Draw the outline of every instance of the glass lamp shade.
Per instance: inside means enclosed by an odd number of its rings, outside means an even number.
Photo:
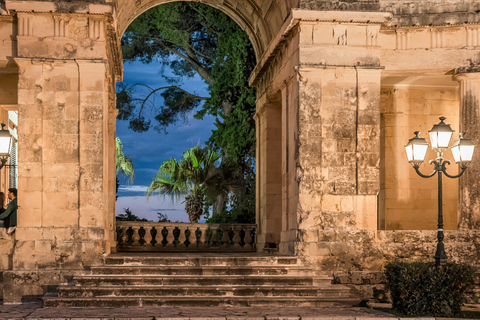
[[[433,126],[433,127],[429,132],[430,139],[431,145],[433,149],[443,149],[448,148],[452,135],[454,131],[449,124],[444,123],[445,117],[440,117],[441,122]]]
[[[6,157],[10,156],[11,149],[12,145],[12,139],[13,139],[8,129],[5,129],[5,124],[1,123],[2,128],[0,131],[0,157]]]
[[[460,136],[454,143],[451,149],[454,157],[455,161],[460,164],[467,164],[471,162],[473,157],[475,146],[472,140],[470,139],[464,138],[464,133],[460,133],[459,136]]]
[[[415,133],[415,137],[409,140],[405,148],[407,156],[409,162],[415,164],[420,164],[424,161],[428,147],[429,146],[425,139],[419,136],[420,133],[421,132],[417,131],[413,133]]]

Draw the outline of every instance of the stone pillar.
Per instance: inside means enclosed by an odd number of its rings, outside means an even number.
[[[298,221],[297,216],[298,192],[297,169],[298,146],[297,142],[298,138],[298,103],[299,99],[298,94],[299,84],[296,77],[291,77],[287,82],[286,80],[281,90],[282,96],[282,228],[280,248],[279,252],[282,254],[293,254],[295,251],[295,243],[297,236]]]
[[[277,248],[280,241],[280,235],[282,228],[282,147],[281,141],[282,135],[282,117],[280,104],[272,103],[264,103],[258,108],[255,117],[256,122],[257,144],[257,185],[257,250],[261,252],[265,247],[270,248]]]
[[[455,77],[460,83],[460,132],[465,132],[467,138],[471,138],[477,146],[471,163],[465,173],[460,179],[459,190],[459,210],[458,227],[464,229],[478,229],[480,226],[480,129],[480,72],[470,72],[457,69],[457,73]]]
[[[380,52],[377,41],[380,24],[371,24],[374,19],[383,20],[382,15],[370,15],[370,22],[338,22],[334,20],[335,13],[329,12],[330,22],[300,21],[300,38],[298,78],[299,86],[297,157],[298,205],[297,214],[299,235],[295,252],[311,262],[317,259],[316,266],[331,267],[338,257],[354,252],[353,248],[347,248],[351,234],[360,230],[377,230],[377,195],[380,189],[380,77],[381,73]]]
[[[16,233],[16,243],[13,259],[13,271],[4,273],[5,283],[26,274],[28,279],[19,286],[5,286],[5,301],[16,302],[24,295],[43,295],[42,285],[61,281],[59,275],[82,269],[86,265],[99,264],[106,250],[105,237],[105,207],[103,162],[104,156],[104,136],[106,132],[103,121],[107,114],[105,99],[105,65],[104,61],[54,60],[41,60],[26,58],[16,58],[19,68],[19,152],[18,225]]]
[[[15,62],[18,66],[18,116],[19,120],[18,163],[18,223],[15,235],[16,242],[11,270],[3,272],[4,286],[4,301],[11,303],[22,301],[22,296],[43,296],[47,287],[64,283],[67,276],[74,275],[86,266],[101,264],[113,244],[115,184],[114,175],[115,102],[114,97],[115,58],[110,50],[117,38],[112,28],[104,28],[112,9],[110,5],[102,6],[96,15],[57,12],[52,14],[52,8],[44,4],[30,8],[24,13],[22,7],[12,7],[21,26],[16,35]],[[8,5],[22,5],[15,2]],[[111,41],[105,41],[109,34]]]

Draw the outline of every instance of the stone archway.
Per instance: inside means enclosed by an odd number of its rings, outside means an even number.
[[[268,1],[268,3],[258,0],[244,1],[238,0],[226,2],[214,0],[197,1],[213,7],[229,15],[248,35],[252,43],[258,59],[261,57],[268,45],[281,27],[291,7],[286,1]],[[133,20],[144,12],[153,7],[166,3],[175,1],[169,0],[147,0],[139,1],[119,0],[117,5],[118,9],[116,13],[117,29],[119,36],[123,35],[127,27]]]
[[[230,17],[246,32],[249,37],[257,57],[257,61],[261,59],[273,37],[282,26],[289,9],[287,2],[273,1],[267,5],[261,1],[238,1],[230,3],[223,3],[208,0],[200,2],[222,11]],[[265,162],[266,157],[262,156],[263,161],[257,160],[257,167],[274,167],[275,177],[269,171],[269,177],[261,171],[257,176],[263,176],[256,180],[263,181],[263,185],[257,182],[257,198],[263,198],[263,207],[259,204],[261,200],[257,200],[257,223],[259,234],[258,239],[259,243],[258,250],[262,251],[266,242],[278,248],[281,230],[281,201],[278,201],[277,206],[267,205],[267,198],[279,198],[281,193],[281,166],[275,159],[281,158],[281,138],[277,133],[277,138],[274,144],[269,138],[269,147],[264,137],[264,141],[256,147],[258,152],[261,148],[265,152],[268,148],[268,154],[269,163]],[[143,13],[156,6],[171,2],[171,0],[153,0],[132,2],[120,0],[118,4],[118,9],[115,16],[117,31],[120,39],[130,23]],[[264,124],[256,130],[271,130],[274,126],[277,130],[281,130],[281,113],[277,112],[276,117],[269,111],[275,124],[270,120],[268,125]],[[273,187],[274,191],[266,192]],[[256,138],[261,138],[259,133]],[[278,98],[277,104],[281,102]],[[263,113],[264,108],[259,112]]]
[[[455,8],[441,3],[433,9],[420,1],[404,11],[405,1],[343,2],[338,6],[327,1],[235,0],[207,0],[202,1],[227,13],[246,29],[254,44],[259,62],[251,77],[251,84],[257,88],[257,149],[264,162],[258,168],[263,198],[256,206],[261,215],[270,211],[273,242],[280,242],[280,252],[299,255],[314,268],[333,269],[379,270],[383,262],[395,252],[402,251],[405,255],[428,256],[427,250],[417,252],[414,245],[404,245],[404,240],[425,238],[421,230],[412,233],[377,230],[377,195],[381,187],[380,161],[381,153],[380,119],[382,82],[389,76],[412,74],[421,76],[432,72],[437,75],[454,74],[460,83],[460,127],[478,141],[480,137],[478,123],[480,89],[480,27],[477,3],[462,4]],[[146,9],[164,2],[158,0],[74,1],[24,1],[6,0],[0,4],[1,74],[18,73],[17,90],[19,119],[19,212],[15,246],[11,240],[0,255],[3,269],[4,288],[8,288],[4,302],[21,302],[22,296],[42,295],[46,286],[66,282],[67,277],[82,271],[85,266],[101,264],[114,245],[113,203],[115,186],[114,148],[116,111],[115,104],[115,83],[122,78],[122,63],[119,39],[129,22]],[[480,222],[478,184],[480,154],[477,150],[478,156],[459,186],[460,199],[464,200],[459,211],[459,230],[454,232],[457,260],[478,263],[478,254],[470,251],[473,240],[478,246],[478,226]],[[269,149],[280,155],[279,142],[282,156],[268,160]]]

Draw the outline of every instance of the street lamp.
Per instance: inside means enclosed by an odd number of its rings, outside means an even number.
[[[459,133],[459,138],[453,144],[451,148],[455,160],[460,166],[460,172],[456,175],[451,175],[447,173],[446,166],[451,164],[450,160],[445,160],[443,156],[444,150],[448,148],[453,132],[449,124],[444,123],[445,117],[440,117],[440,123],[436,124],[429,132],[430,140],[432,149],[437,152],[437,158],[429,161],[429,163],[434,165],[434,170],[431,174],[427,175],[422,174],[418,169],[423,162],[429,145],[424,138],[419,137],[420,132],[416,131],[414,138],[410,139],[405,147],[409,163],[411,163],[417,174],[423,178],[429,178],[438,173],[438,216],[437,249],[434,258],[437,266],[442,266],[446,264],[447,258],[445,252],[443,240],[444,239],[443,224],[442,197],[442,173],[449,178],[458,178],[462,176],[472,159],[475,146],[471,139],[464,138],[464,133]]]
[[[0,169],[4,167],[5,166],[9,156],[10,156],[12,146],[13,138],[11,135],[9,130],[5,128],[6,124],[2,123],[0,125],[1,126],[0,135]]]

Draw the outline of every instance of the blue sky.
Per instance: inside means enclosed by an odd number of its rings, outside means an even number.
[[[184,204],[179,201],[173,202],[171,198],[154,195],[147,200],[145,193],[147,188],[162,162],[170,158],[180,158],[185,150],[198,145],[203,146],[215,128],[213,116],[206,116],[204,120],[195,120],[192,113],[188,118],[188,125],[180,121],[167,129],[168,134],[161,134],[152,129],[147,132],[141,133],[134,132],[128,128],[128,121],[117,120],[117,135],[121,140],[124,146],[124,154],[131,157],[135,171],[135,181],[131,184],[127,184],[125,179],[121,178],[116,208],[116,215],[124,213],[124,208],[130,208],[135,215],[157,222],[157,211],[166,214],[171,221],[188,222],[188,217],[184,210]],[[140,62],[126,63],[124,65],[124,84],[142,83],[155,88],[168,85],[160,75],[161,66],[157,64],[144,64]],[[182,88],[194,93],[205,96],[208,94],[206,85],[198,75],[194,78],[188,79]],[[150,114],[153,127],[155,124],[154,114]],[[155,99],[162,99],[158,94]]]

